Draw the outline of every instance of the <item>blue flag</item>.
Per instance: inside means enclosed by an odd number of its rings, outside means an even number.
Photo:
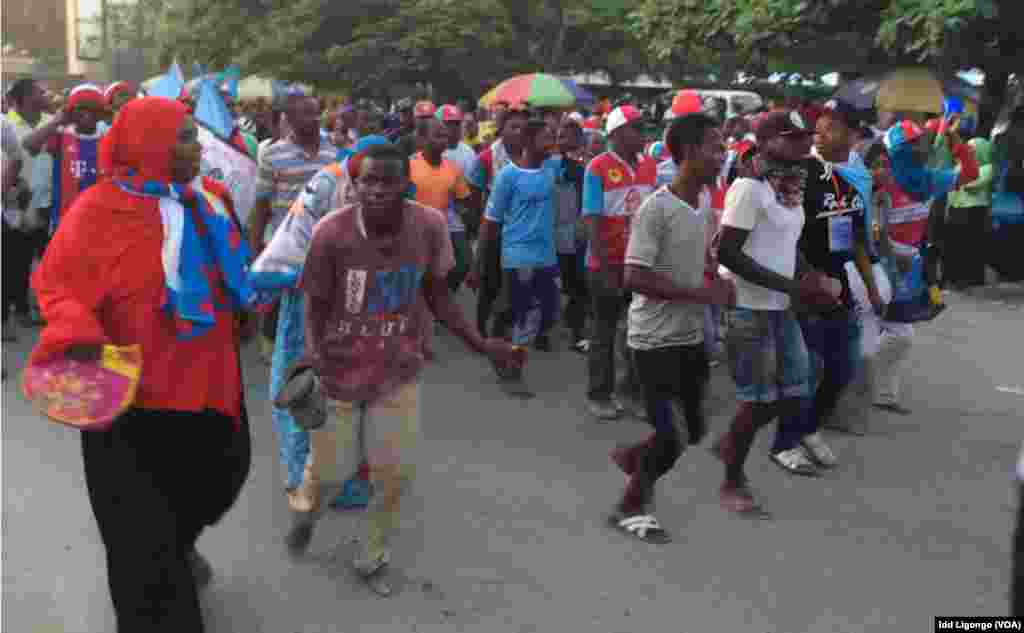
[[[234,116],[226,106],[217,86],[211,78],[206,77],[201,80],[198,92],[194,114],[196,120],[220,137],[226,140],[230,139],[235,127]]]
[[[184,85],[183,77],[180,68],[175,61],[166,74],[158,80],[154,86],[149,90],[148,95],[177,100],[181,95]]]

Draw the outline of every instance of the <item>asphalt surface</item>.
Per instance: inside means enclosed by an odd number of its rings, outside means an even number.
[[[438,361],[425,372],[424,434],[419,473],[393,561],[402,583],[398,595],[380,599],[352,578],[346,563],[361,532],[358,514],[333,512],[320,525],[305,561],[290,561],[281,542],[289,522],[266,397],[267,370],[247,347],[248,402],[253,416],[254,467],[241,499],[222,523],[202,536],[200,548],[215,566],[216,578],[203,597],[209,631],[241,633],[449,633],[827,633],[931,631],[934,616],[1005,615],[1014,503],[1012,481],[1024,420],[1024,287],[1005,285],[947,299],[952,307],[934,323],[920,326],[907,371],[906,400],[913,416],[873,415],[868,437],[829,436],[842,465],[819,480],[795,478],[782,472],[765,457],[771,434],[762,432],[747,470],[775,520],[761,523],[728,516],[716,504],[721,468],[702,448],[689,450],[658,488],[657,515],[676,540],[665,547],[630,541],[603,524],[624,480],[606,458],[614,443],[640,438],[649,428],[633,420],[598,424],[583,413],[585,363],[560,340],[560,352],[532,354],[527,376],[540,395],[527,403],[504,398],[482,360],[472,357],[447,333],[435,339]],[[3,630],[13,633],[114,632],[103,553],[87,499],[76,432],[40,419],[19,397],[14,376],[30,348],[28,333],[3,347],[3,363],[13,375],[3,385]],[[721,367],[712,382],[713,433],[723,430],[732,414],[731,383]]]

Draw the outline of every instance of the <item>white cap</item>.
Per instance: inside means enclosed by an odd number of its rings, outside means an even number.
[[[610,135],[617,129],[621,127],[642,119],[642,114],[638,109],[631,105],[624,105],[614,109],[609,115],[606,122],[606,133]]]

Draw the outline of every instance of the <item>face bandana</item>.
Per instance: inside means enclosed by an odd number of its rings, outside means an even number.
[[[760,155],[754,161],[755,172],[758,177],[768,182],[774,190],[779,203],[787,207],[802,207],[808,173],[803,161],[788,161]]]

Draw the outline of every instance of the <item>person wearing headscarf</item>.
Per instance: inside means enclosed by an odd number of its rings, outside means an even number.
[[[238,348],[239,312],[252,298],[245,274],[249,252],[227,191],[213,181],[198,178],[201,151],[195,126],[184,103],[147,96],[125,104],[100,148],[101,181],[78,197],[61,222],[32,281],[46,324],[28,362],[35,365],[64,357],[95,362],[105,345],[140,345],[142,350],[142,373],[133,404],[106,432],[81,432],[85,484],[105,549],[109,586],[119,632],[177,633],[204,631],[198,592],[210,579],[213,570],[195,548],[203,529],[216,524],[233,504],[249,472],[251,453]]]
[[[355,154],[343,161],[330,164],[316,173],[297,198],[266,248],[255,261],[249,272],[250,282],[257,292],[256,303],[265,308],[280,300],[278,322],[272,355],[269,394],[273,402],[285,384],[290,367],[302,356],[305,342],[303,294],[296,289],[315,224],[330,212],[354,201],[353,177],[349,169],[370,146],[389,143],[383,136],[367,136],[354,145]],[[308,433],[297,426],[291,413],[283,408],[273,407],[272,415],[279,442],[279,457],[286,474],[285,485],[289,508],[298,518],[316,510],[318,505],[317,485],[308,462],[310,447]],[[336,504],[344,507],[365,506],[370,492],[363,471],[346,488],[344,496],[336,500]]]
[[[973,150],[979,166],[978,177],[950,194],[945,228],[947,237],[945,241],[945,280],[954,286],[964,288],[985,284],[985,257],[988,235],[991,222],[990,217],[994,171],[992,160],[992,144],[985,138],[975,138],[967,143]]]

